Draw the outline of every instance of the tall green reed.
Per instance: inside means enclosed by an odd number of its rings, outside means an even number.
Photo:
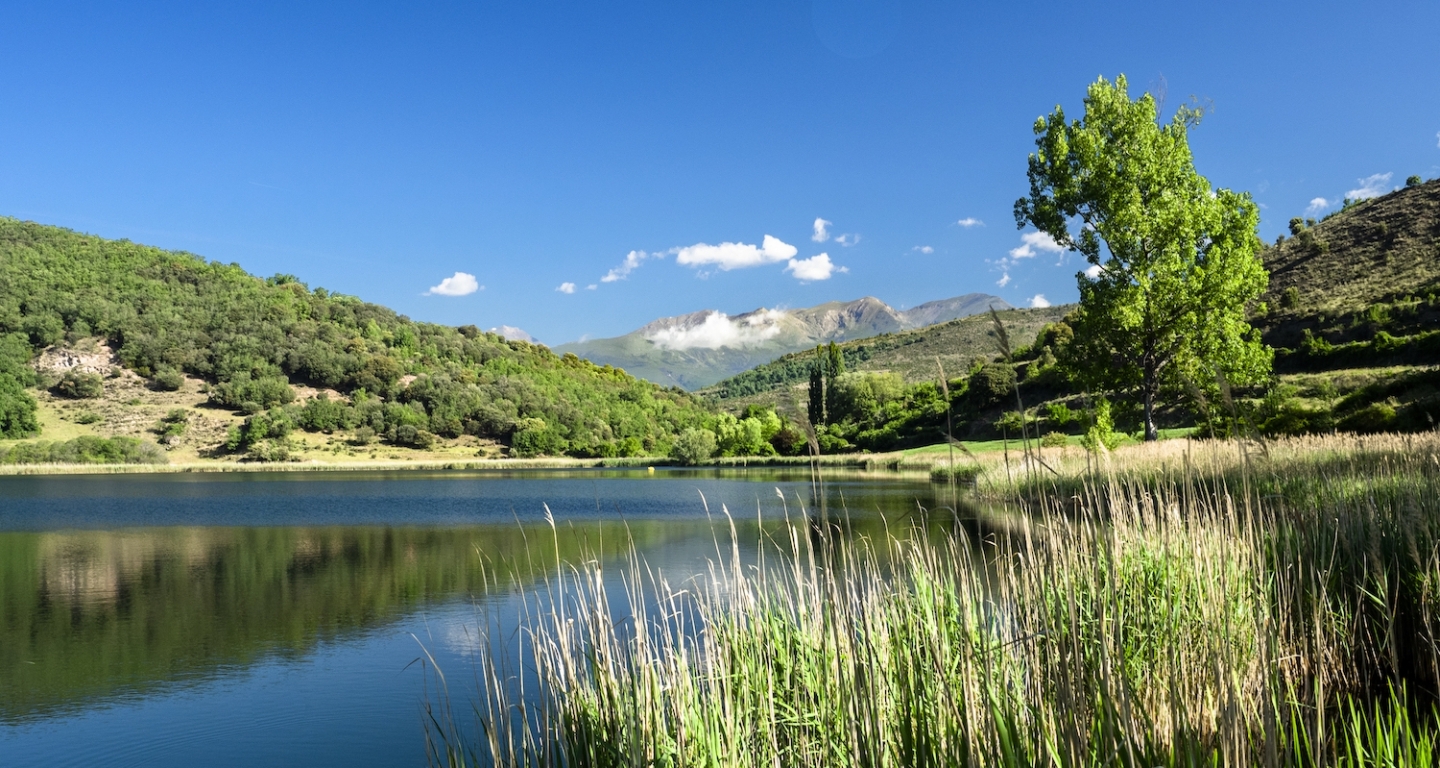
[[[443,695],[431,712],[432,760],[447,765],[646,766],[973,766],[1426,765],[1433,758],[1436,728],[1436,584],[1440,577],[1440,477],[1433,442],[1381,450],[1339,450],[1294,460],[1268,475],[1251,464],[1214,462],[1071,476],[1015,501],[1024,513],[1004,527],[955,527],[943,536],[905,527],[882,541],[843,536],[800,519],[786,522],[753,562],[744,558],[734,526],[704,575],[673,586],[634,554],[613,577],[601,560],[556,564],[544,588],[527,595],[522,639],[509,659],[492,643],[478,660],[481,695],[472,709],[483,739],[467,744]],[[608,585],[617,582],[625,605],[613,605]]]

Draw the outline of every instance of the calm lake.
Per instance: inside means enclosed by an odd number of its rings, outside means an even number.
[[[730,540],[722,505],[735,517],[742,543],[757,540],[757,526],[775,524],[813,502],[808,472],[660,470],[654,473],[596,470],[498,473],[274,473],[105,476],[0,477],[0,766],[424,766],[422,711],[426,676],[417,662],[423,644],[446,672],[461,706],[475,688],[469,673],[478,616],[518,615],[518,590],[553,573],[557,544],[562,558],[626,558],[630,546],[675,584],[716,557],[716,536]],[[944,487],[891,479],[840,478],[823,484],[827,510],[852,517],[855,531],[877,534],[925,509],[948,507]]]

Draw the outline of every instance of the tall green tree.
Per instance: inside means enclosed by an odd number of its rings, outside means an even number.
[[[840,403],[840,388],[837,383],[845,368],[843,354],[836,342],[830,341],[825,351],[825,403],[827,424],[831,421],[838,421],[841,410]]]
[[[824,377],[825,359],[818,346],[816,352],[816,358],[812,365],[809,378],[807,413],[811,425],[815,427],[825,426],[825,392]]]
[[[1081,298],[1068,362],[1074,374],[1093,387],[1137,393],[1143,402],[1145,439],[1156,440],[1155,408],[1162,394],[1175,391],[1183,381],[1210,382],[1223,375],[1231,383],[1253,383],[1269,375],[1273,354],[1246,319],[1247,308],[1266,288],[1269,277],[1259,258],[1258,209],[1248,194],[1215,188],[1195,170],[1187,136],[1203,115],[1200,110],[1183,106],[1169,122],[1161,123],[1155,99],[1148,93],[1132,101],[1123,74],[1113,84],[1101,78],[1088,88],[1083,118],[1068,123],[1060,107],[1035,122],[1036,151],[1029,156],[1030,195],[1015,203],[1017,227],[1031,225],[1065,247],[1083,254],[1093,270],[1076,274]]]

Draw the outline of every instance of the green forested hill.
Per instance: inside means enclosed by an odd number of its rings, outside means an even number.
[[[211,404],[258,415],[230,435],[228,449],[239,452],[282,437],[293,427],[330,430],[363,430],[401,446],[466,435],[501,441],[520,452],[596,456],[637,454],[665,450],[679,432],[713,417],[709,409],[685,392],[664,389],[614,369],[523,342],[510,342],[471,326],[456,328],[412,321],[383,307],[307,286],[290,275],[260,280],[232,264],[0,217],[0,437],[34,433],[35,425],[16,415],[26,394],[16,386],[36,384],[29,360],[42,349],[98,337],[108,340],[122,364],[159,389],[177,389],[188,375],[206,380]],[[292,384],[335,390],[350,397],[279,408],[294,399]],[[81,398],[85,383],[78,379],[58,385]]]

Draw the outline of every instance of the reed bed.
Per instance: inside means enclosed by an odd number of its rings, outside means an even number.
[[[879,541],[845,535],[844,526],[818,523],[801,510],[760,546],[760,558],[744,558],[734,526],[705,575],[673,585],[632,556],[614,592],[603,562],[559,563],[544,587],[529,595],[519,645],[482,644],[476,739],[465,737],[444,692],[428,707],[430,759],[441,766],[1435,766],[1440,666],[1436,611],[1440,604],[1440,441],[1392,437],[1313,440],[1271,447],[1255,460],[1233,444],[1152,448],[1128,465],[1064,467],[1013,496],[1020,522],[1002,528],[957,524],[941,535],[910,527]]]

